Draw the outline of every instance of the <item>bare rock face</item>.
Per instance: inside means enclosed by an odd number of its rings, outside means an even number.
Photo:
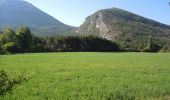
[[[96,27],[94,27],[100,31],[100,37],[105,38],[109,40],[111,40],[111,39],[108,33],[109,31],[109,30],[103,19],[103,17],[102,12],[99,12],[99,17],[96,21]]]

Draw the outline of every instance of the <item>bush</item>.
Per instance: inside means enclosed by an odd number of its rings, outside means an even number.
[[[23,75],[20,76],[15,79],[9,79],[8,75],[7,74],[4,70],[1,70],[0,73],[0,95],[3,95],[8,92],[13,91],[11,90],[15,87],[14,86],[18,85],[27,80],[28,80],[28,77],[24,77]]]
[[[161,48],[162,47],[154,43],[153,42],[150,46],[143,49],[143,52],[156,52],[160,51]]]
[[[0,54],[6,54],[7,52],[1,44],[0,45]]]

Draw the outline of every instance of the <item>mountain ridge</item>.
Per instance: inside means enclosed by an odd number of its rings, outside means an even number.
[[[53,17],[49,15],[43,11],[34,6],[26,1],[20,0],[1,0],[0,3],[1,4],[0,9],[0,26],[3,27],[14,27],[23,26],[27,26],[31,28],[33,27],[32,31],[35,33],[47,34],[54,33],[59,33],[70,30],[71,29],[75,27],[67,25],[59,21]]]

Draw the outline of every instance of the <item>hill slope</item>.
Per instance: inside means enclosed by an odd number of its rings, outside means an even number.
[[[25,1],[21,0],[0,0],[0,26],[3,27],[11,27],[15,29],[15,27],[22,26],[26,26],[30,27],[33,32],[35,33],[48,34],[61,33],[61,32],[69,30],[73,28],[73,27],[66,25],[57,20],[44,12],[40,10],[31,4]]]
[[[135,14],[131,13],[127,11],[116,8],[111,8],[113,9],[107,9],[101,10],[86,18],[86,21],[82,24],[78,30],[77,30],[79,34],[88,35],[94,35],[98,36],[117,42],[121,47],[122,48],[134,51],[138,51],[144,49],[147,45],[149,36],[152,36],[153,41],[155,41],[158,45],[162,46],[162,44],[167,43],[168,40],[169,42],[170,30],[170,26],[145,18]]]

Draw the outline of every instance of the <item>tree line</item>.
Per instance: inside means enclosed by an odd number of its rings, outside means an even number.
[[[121,40],[115,42],[104,39],[99,37],[91,36],[63,36],[59,35],[48,37],[41,38],[41,37],[34,36],[31,32],[29,28],[25,27],[20,27],[15,31],[9,28],[3,29],[5,30],[0,31],[0,54],[13,53],[18,53],[47,52],[104,52],[123,51],[130,51],[143,52],[158,52],[160,51],[165,52],[170,51],[170,45],[169,41],[163,39],[161,43],[160,38],[156,39],[151,35],[144,40],[142,39],[137,39],[142,41],[139,43],[131,43],[130,45],[129,41],[131,42],[135,42],[136,40],[134,39],[128,40],[125,42],[121,42]],[[126,49],[129,47],[133,47],[133,49]],[[141,45],[138,44],[143,44],[142,48]]]
[[[102,38],[91,36],[54,36],[42,38],[34,36],[31,32],[29,28],[25,27],[21,27],[14,31],[12,29],[8,28],[5,29],[0,32],[0,52],[1,54],[10,53],[16,53],[35,52],[60,52],[65,51],[65,52],[69,51],[74,52],[84,52],[82,51],[91,52],[104,52],[119,51],[119,48],[117,44],[115,43]]]

